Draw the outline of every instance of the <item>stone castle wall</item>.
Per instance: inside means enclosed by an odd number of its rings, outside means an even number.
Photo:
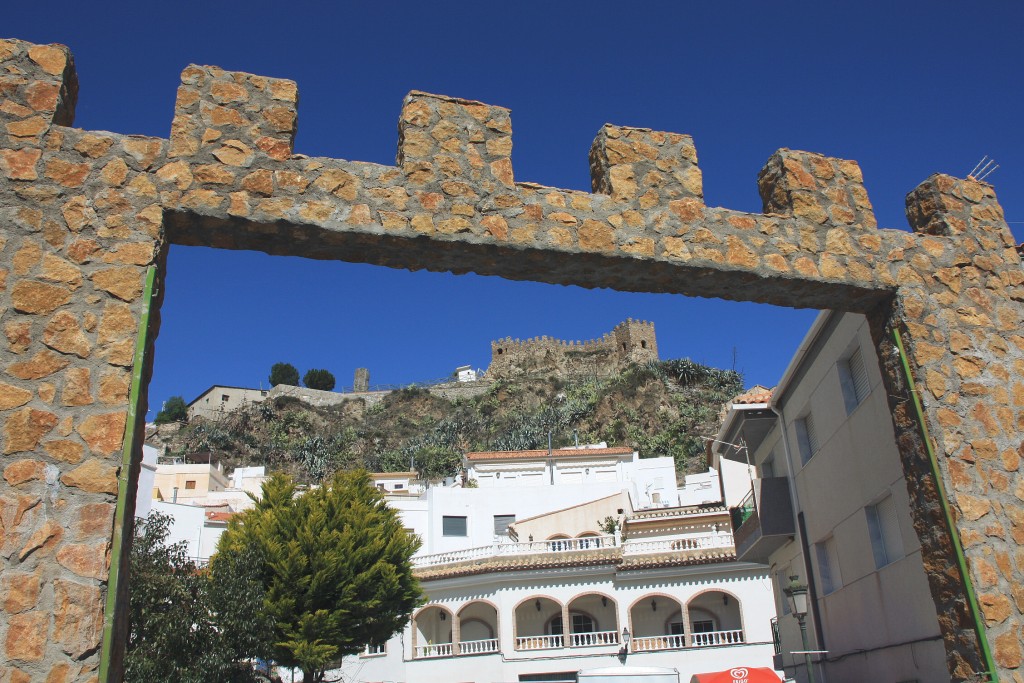
[[[184,69],[168,140],[72,129],[77,85],[73,61],[67,48],[0,40],[0,561],[0,681],[56,683],[118,681],[125,637],[126,539],[130,537],[144,418],[153,339],[158,331],[166,246],[171,243],[499,276],[513,279],[863,312],[871,323],[930,589],[952,681],[980,681],[988,642],[999,680],[1024,682],[1024,492],[1020,484],[1024,388],[1024,270],[991,185],[934,174],[906,197],[912,232],[878,228],[857,162],[784,149],[773,154],[759,177],[763,214],[705,206],[695,146],[687,135],[605,125],[590,150],[594,193],[546,187],[513,179],[510,112],[500,106],[413,92],[400,113],[398,158],[395,166],[292,155],[298,95],[294,82],[199,66]],[[960,573],[954,540],[963,545],[967,571]],[[981,612],[975,620],[967,596],[975,591]]]
[[[526,375],[556,375],[560,376],[589,375],[603,376],[617,372],[630,363],[642,363],[659,360],[654,323],[629,319],[617,325],[600,339],[585,341],[565,341],[545,336],[523,340],[507,338],[491,342],[492,358],[486,374],[487,379],[494,380]]]

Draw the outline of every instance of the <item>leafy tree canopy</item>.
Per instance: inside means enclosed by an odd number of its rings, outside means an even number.
[[[303,384],[308,388],[327,391],[333,390],[335,386],[335,376],[325,369],[309,369],[303,377]]]
[[[264,588],[254,572],[262,560],[255,548],[224,559],[213,573],[199,569],[189,560],[185,543],[167,545],[171,518],[154,510],[147,519],[138,521],[130,557],[131,592],[130,601],[130,627],[125,666],[125,683],[148,683],[155,681],[249,683],[256,680],[249,660],[269,656],[273,625],[263,611]]]
[[[299,382],[299,374],[297,368],[289,363],[279,362],[272,365],[269,382],[272,387],[281,384],[292,386],[298,386]]]
[[[254,547],[267,558],[259,567],[261,581],[266,589],[265,608],[276,624],[274,658],[280,665],[300,667],[307,683],[323,682],[325,671],[337,665],[342,656],[358,653],[367,643],[382,643],[404,626],[410,613],[422,600],[421,591],[412,571],[410,559],[420,542],[404,530],[396,512],[389,508],[364,469],[336,474],[322,486],[299,496],[293,479],[277,474],[264,484],[262,497],[251,510],[234,517],[220,541],[213,566]]]
[[[164,404],[154,420],[158,424],[164,424],[174,422],[183,422],[187,421],[187,406],[182,396],[171,396]]]

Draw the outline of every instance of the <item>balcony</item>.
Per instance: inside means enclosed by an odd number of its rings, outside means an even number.
[[[795,535],[794,518],[787,478],[782,477],[754,479],[752,493],[738,506],[730,511],[734,528],[734,537],[737,559],[750,562],[767,563],[770,555],[787,542]]]
[[[550,558],[568,554],[590,551],[610,551],[623,557],[688,551],[715,550],[732,550],[734,537],[727,530],[709,533],[694,534],[686,537],[672,539],[616,541],[616,537],[609,535],[522,542],[505,541],[486,546],[469,548],[414,557],[411,562],[415,568],[426,568],[470,562],[478,562],[499,558],[533,556]]]
[[[495,653],[499,651],[499,646],[497,638],[489,638],[489,639],[462,641],[459,644],[459,655],[465,655],[482,654]]]

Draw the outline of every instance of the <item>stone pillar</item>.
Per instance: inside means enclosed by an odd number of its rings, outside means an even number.
[[[833,158],[814,153],[790,150],[783,148],[773,154],[758,175],[758,185],[765,213],[801,217],[823,226],[847,226],[847,229],[863,230],[878,227],[864,184],[860,168],[856,161]]]
[[[113,542],[131,534],[132,491],[126,491],[127,519],[118,527],[114,515],[120,476],[129,490],[131,475],[120,467],[129,412],[129,393],[137,333],[144,303],[142,295],[146,269],[158,260],[161,214],[148,173],[166,146],[158,140],[70,129],[78,86],[72,59],[66,47],[0,40],[0,192],[7,198],[0,212],[0,285],[4,340],[0,348],[0,410],[3,478],[0,482],[0,644],[0,678],[21,681],[96,681]],[[108,617],[112,628],[112,664],[116,668],[124,640],[126,603]],[[144,392],[135,422],[145,420]]]
[[[355,371],[353,389],[354,392],[367,392],[369,389],[369,370],[366,368],[357,368]]]
[[[571,640],[571,621],[568,603],[561,605],[561,609],[563,632],[563,647],[570,648]]]

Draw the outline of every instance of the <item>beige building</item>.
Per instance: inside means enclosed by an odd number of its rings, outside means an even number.
[[[713,447],[713,460],[732,459],[757,466],[749,497],[732,511],[738,560],[769,563],[776,598],[779,640],[775,665],[800,682],[808,680],[802,651],[822,651],[813,656],[816,681],[831,683],[870,681],[949,681],[936,611],[922,564],[920,544],[911,522],[908,492],[896,445],[888,403],[867,322],[862,315],[825,312],[819,315],[775,391],[760,390],[736,398]],[[794,577],[809,587],[808,642],[806,649],[781,589]]]
[[[192,505],[203,505],[212,493],[222,491],[228,488],[229,482],[221,466],[212,466],[208,464],[157,464],[153,478],[153,500]]]
[[[211,420],[215,420],[246,405],[263,401],[268,396],[269,390],[257,389],[219,385],[213,385],[197,397],[187,405],[187,412],[189,420],[199,417]]]

